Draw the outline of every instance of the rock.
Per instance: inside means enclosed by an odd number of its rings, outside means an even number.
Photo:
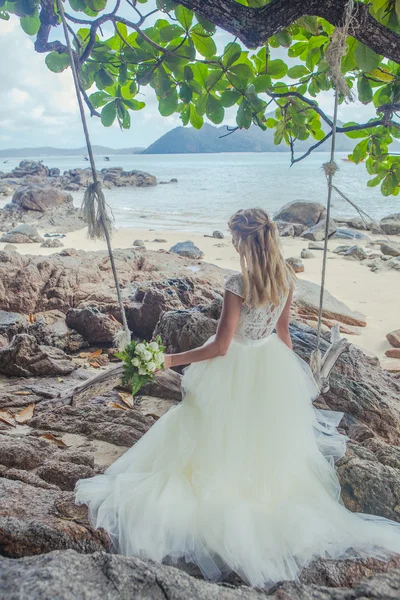
[[[18,313],[4,311],[0,310],[0,334],[5,335],[10,341],[16,334],[20,333],[25,332],[29,325],[29,321],[27,317]]]
[[[282,221],[290,223],[298,223],[311,228],[325,218],[326,210],[322,204],[314,202],[302,201],[295,201],[289,203],[282,207],[274,217],[274,221]]]
[[[99,532],[93,532],[88,524],[85,507],[74,506],[73,494],[50,489],[43,489],[17,481],[0,478],[0,544],[2,548],[2,554],[15,558],[49,552],[56,549],[72,548],[80,552],[94,552],[105,548],[105,540]]]
[[[302,235],[303,238],[311,240],[317,242],[323,241],[325,238],[326,219],[323,219],[317,223],[317,224],[303,232]],[[331,219],[329,223],[329,230],[328,237],[334,234],[337,229],[336,223]]]
[[[213,238],[220,239],[224,239],[224,235],[221,231],[215,230],[212,235]]]
[[[279,221],[276,222],[278,231],[280,237],[294,237],[295,235],[295,230],[293,224]]]
[[[310,241],[308,245],[308,249],[313,250],[324,250],[324,244],[317,242]]]
[[[363,240],[368,243],[371,241],[369,237],[365,234],[360,232],[361,231],[353,231],[349,229],[337,229],[335,233],[332,236],[333,239],[348,239],[350,240],[359,239]]]
[[[73,353],[89,345],[78,332],[68,327],[66,323],[66,318],[65,314],[58,310],[54,310],[41,313],[37,313],[32,316],[33,321],[26,329],[26,333],[33,336],[39,344],[56,347],[66,352]]]
[[[34,226],[26,224],[22,224],[17,226],[13,229],[4,235],[0,238],[0,242],[17,243],[37,243],[43,241],[39,234],[37,230]]]
[[[386,356],[390,358],[395,358],[400,359],[400,348],[394,348],[387,350],[385,353]]]
[[[54,187],[22,186],[14,194],[12,202],[19,207],[26,210],[37,211],[43,213],[50,209],[52,209],[62,205],[68,205],[72,206],[73,202],[72,195],[60,189]]]
[[[363,247],[356,245],[351,247],[343,253],[346,258],[353,258],[357,260],[361,261],[369,257]]]
[[[301,258],[304,259],[310,259],[315,257],[315,254],[309,250],[305,248],[301,250]]]
[[[162,238],[155,238],[153,241],[153,243],[167,243],[167,240]]]
[[[10,376],[20,376],[24,377],[35,376],[64,375],[70,373],[77,368],[71,360],[62,350],[38,344],[34,337],[26,334],[17,334],[8,346],[0,350],[0,373]]]
[[[298,258],[294,257],[290,257],[286,259],[286,263],[290,265],[296,274],[297,273],[304,272],[304,265],[302,261]]]
[[[121,327],[120,323],[105,314],[101,313],[98,309],[89,307],[81,309],[70,309],[67,314],[66,322],[69,327],[77,331],[91,344],[112,344],[114,340],[114,336]]]
[[[309,281],[298,279],[294,294],[294,304],[300,316],[304,318],[311,315],[318,315],[319,307],[320,286]],[[333,296],[325,288],[323,317],[329,319],[335,319],[344,324],[362,327],[366,327],[366,321],[363,315],[357,312],[353,311],[342,302]]]
[[[188,311],[176,310],[167,312],[162,315],[155,330],[154,335],[160,335],[166,345],[167,353],[177,353],[186,351],[201,346],[213,335],[215,335],[218,324],[218,320],[208,317],[195,309]]]
[[[391,332],[386,335],[386,338],[391,345],[396,348],[400,348],[400,329],[398,329]]]
[[[388,268],[400,271],[400,255],[399,257],[395,257],[387,261],[387,264]]]
[[[11,244],[6,244],[3,249],[3,251],[10,252],[17,251],[17,247],[15,245]]]
[[[382,243],[380,247],[381,252],[385,255],[396,257],[400,256],[400,247],[393,244],[387,243]]]
[[[182,242],[178,243],[171,247],[169,251],[184,257],[192,259],[200,259],[204,257],[204,253],[191,241]]]
[[[298,582],[287,582],[279,583],[267,592],[247,587],[235,580],[233,584],[218,585],[184,573],[189,567],[183,565],[179,568],[103,552],[82,555],[72,549],[56,551],[40,556],[31,556],[14,560],[4,557],[0,559],[0,582],[5,598],[18,598],[23,594],[31,600],[42,600],[54,597],[55,589],[60,600],[95,600],[99,598],[106,600],[117,600],[132,598],[143,600],[161,600],[167,598],[177,600],[260,600],[266,596],[272,600],[360,600],[368,598],[394,600],[400,587],[400,570],[393,569],[388,572],[385,562],[375,561],[376,567],[372,561],[340,561],[341,567],[335,567],[339,561],[320,561],[312,574],[312,585]],[[335,590],[335,583],[326,584],[338,577],[343,587]],[[346,582],[352,581],[354,589],[346,588]],[[371,575],[368,579],[359,582],[365,574]]]
[[[41,247],[46,248],[56,248],[63,247],[64,245],[61,241],[61,240],[56,238],[54,239],[48,238],[50,239],[46,239],[41,245]]]
[[[156,177],[148,173],[136,170],[129,171],[125,171],[121,168],[114,168],[102,169],[101,174],[104,182],[112,185],[110,186],[125,187],[129,186],[138,187],[148,187],[155,186],[157,183]]]
[[[338,245],[333,251],[333,253],[341,255],[343,255],[354,246],[350,245]]]
[[[383,218],[380,222],[380,227],[385,234],[392,235],[400,235],[400,213],[395,213]]]
[[[0,251],[0,310],[29,314],[57,309],[66,314],[70,308],[98,308],[102,313],[111,314],[119,321],[120,317],[115,291],[115,284],[107,251],[85,252],[66,248],[50,256],[30,256]],[[147,250],[145,254],[141,251],[132,249],[114,250],[116,268],[123,286],[122,293],[125,306],[132,315],[131,326],[141,328],[140,319],[147,317],[146,331],[151,320],[156,326],[159,316],[159,309],[188,308],[213,300],[222,291],[226,274],[224,270],[206,263],[193,265],[192,261],[176,255]],[[152,306],[142,308],[143,297],[150,288],[163,290],[160,302],[149,294],[144,301]],[[157,314],[149,315],[154,306]]]
[[[362,230],[371,230],[372,224],[370,221],[362,219],[361,217],[354,217],[345,221],[348,226],[355,229]]]
[[[173,178],[168,181],[160,181],[159,184],[161,185],[165,185],[173,183],[178,183],[178,180],[175,178]]]
[[[96,474],[89,466],[66,461],[58,462],[57,460],[48,461],[36,470],[36,474],[42,479],[47,482],[55,485],[65,491],[73,491],[76,483],[79,479],[92,477]]]
[[[22,436],[20,437],[16,436],[0,435],[0,464],[10,469],[30,470],[35,469],[41,465],[47,460],[52,457],[56,451],[56,447],[51,445],[43,439]]]
[[[133,242],[133,246],[138,247],[146,248],[145,247],[145,243],[141,240],[136,240]]]

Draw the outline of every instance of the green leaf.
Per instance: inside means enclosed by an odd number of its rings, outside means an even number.
[[[352,153],[351,157],[353,161],[357,164],[359,164],[366,156],[368,151],[369,143],[369,139],[367,138],[365,139],[364,139],[356,145]]]
[[[65,70],[69,65],[69,56],[64,53],[60,54],[56,52],[51,52],[45,57],[45,62],[48,68],[55,73],[59,73]]]
[[[224,109],[222,105],[212,94],[208,94],[206,102],[206,114],[209,120],[210,120],[215,124],[219,124],[223,121],[225,113]]]
[[[95,75],[95,80],[97,87],[101,90],[106,88],[110,86],[114,83],[114,79],[112,75],[107,71],[103,68],[101,68]]]
[[[2,20],[6,21],[10,20],[10,14],[2,11],[0,9],[0,20]]]
[[[268,67],[267,71],[269,76],[274,79],[280,79],[284,77],[288,72],[288,67],[284,61],[280,59],[275,59],[277,60],[272,60],[268,62]]]
[[[174,24],[170,25],[167,25],[167,26],[160,29],[160,37],[163,42],[169,42],[182,36],[185,34],[185,31],[181,26]]]
[[[384,196],[388,196],[394,193],[398,185],[398,182],[396,177],[394,173],[390,173],[383,179],[381,187],[381,191]]]
[[[250,66],[246,64],[238,64],[229,68],[228,72],[230,81],[232,85],[241,91],[245,91],[247,88],[249,80],[253,77],[254,74]]]
[[[377,175],[372,179],[368,180],[367,185],[369,187],[376,187],[382,181],[382,177],[381,175]]]
[[[310,71],[303,65],[296,65],[288,70],[287,74],[290,78],[294,79],[298,79],[306,75],[310,75]]]
[[[373,92],[369,80],[365,76],[361,75],[358,79],[357,85],[358,93],[358,98],[363,104],[367,104],[371,102],[373,98]]]
[[[107,93],[103,91],[99,91],[94,93],[89,96],[89,99],[94,108],[98,108],[105,105],[107,103],[111,100],[112,100],[112,96],[111,96]]]
[[[114,123],[117,113],[116,101],[114,100],[104,106],[101,112],[101,121],[104,127],[109,127]]]
[[[82,12],[86,9],[86,5],[84,1],[85,0],[69,0],[69,3],[71,7],[74,11],[82,11]]]
[[[36,35],[38,33],[41,23],[38,14],[36,13],[35,15],[31,17],[28,16],[20,18],[20,22],[21,26],[25,33],[32,36]]]
[[[201,126],[202,128],[204,122],[203,117],[198,114],[193,104],[191,104],[190,107],[190,111],[189,115],[190,123],[195,129],[201,129]]]
[[[354,57],[357,65],[362,71],[369,72],[373,70],[378,66],[380,62],[382,57],[374,52],[374,51],[367,46],[360,42],[358,42],[354,52]]]
[[[292,37],[288,31],[287,30],[283,30],[279,32],[275,36],[280,45],[287,48],[291,45],[292,41]]]
[[[226,108],[230,107],[236,104],[239,99],[242,95],[240,93],[234,90],[225,90],[221,95],[220,101],[222,105]]]
[[[181,99],[185,104],[189,104],[191,101],[193,96],[193,92],[189,85],[185,82],[181,85],[180,89],[179,96]]]
[[[144,102],[139,101],[135,99],[127,99],[123,98],[122,101],[124,105],[130,109],[135,111],[143,109],[146,105]]]
[[[166,97],[159,100],[159,111],[161,115],[165,117],[170,115],[174,113],[177,109],[178,105],[178,94],[176,90],[177,89],[173,89]]]
[[[254,80],[253,82],[256,93],[262,93],[267,91],[271,86],[271,79],[269,75],[258,75]]]
[[[216,54],[217,50],[216,45],[212,37],[206,32],[204,30],[201,25],[197,25],[191,29],[190,34],[195,47],[198,52],[203,56],[207,58],[211,58]]]
[[[207,91],[211,90],[214,86],[219,80],[222,76],[223,74],[221,70],[214,70],[216,71],[211,71],[206,80],[205,85]]]
[[[193,12],[185,7],[180,5],[178,5],[175,9],[175,15],[178,20],[185,29],[185,30],[189,30],[192,24],[193,20]]]
[[[308,49],[308,42],[297,42],[290,47],[288,51],[288,55],[290,58],[294,58],[300,56],[300,53],[301,54]]]
[[[236,122],[239,128],[249,129],[252,123],[252,111],[248,102],[245,98],[243,98],[236,116]]]
[[[266,126],[269,128],[274,128],[278,123],[278,121],[276,119],[272,118],[268,118],[266,121]]]
[[[172,10],[176,7],[176,3],[172,0],[157,0],[156,5],[157,3],[157,8],[161,11],[168,12]]]
[[[232,65],[241,57],[242,49],[238,43],[231,43],[227,45],[226,44],[222,58],[223,64],[228,67]]]
[[[202,25],[205,30],[212,34],[214,34],[216,30],[216,26],[212,23],[197,13],[195,13],[196,18],[198,22]]]

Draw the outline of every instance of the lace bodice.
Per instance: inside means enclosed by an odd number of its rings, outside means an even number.
[[[286,303],[287,295],[285,295],[277,307],[271,304],[258,308],[251,307],[243,303],[239,320],[235,333],[235,336],[252,340],[258,340],[269,336],[273,331]],[[231,276],[226,282],[225,289],[244,299],[243,290],[243,282],[241,272]]]

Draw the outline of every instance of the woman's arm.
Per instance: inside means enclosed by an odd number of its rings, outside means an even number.
[[[202,361],[225,355],[229,347],[239,319],[241,306],[244,299],[228,291],[225,294],[221,317],[219,322],[215,339],[211,342],[199,348],[178,354],[165,355],[164,360],[164,370],[173,367]]]
[[[292,343],[289,330],[290,313],[290,309],[292,301],[293,295],[293,291],[290,291],[287,301],[279,319],[276,326],[276,332],[279,338],[291,349],[293,349]]]

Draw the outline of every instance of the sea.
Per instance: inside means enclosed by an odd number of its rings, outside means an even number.
[[[177,179],[177,183],[146,188],[114,188],[106,191],[106,199],[112,210],[117,227],[143,227],[164,230],[179,230],[191,232],[209,233],[216,229],[227,231],[226,223],[232,213],[241,208],[262,207],[273,215],[286,203],[296,200],[316,201],[326,204],[327,196],[327,184],[322,165],[330,159],[328,153],[315,153],[291,167],[289,153],[219,153],[221,154],[112,155],[109,162],[102,156],[96,156],[97,168],[120,167],[126,170],[142,170],[156,176],[159,182]],[[363,164],[356,165],[342,160],[348,155],[344,153],[337,156],[339,170],[335,177],[335,185],[373,218],[377,219],[400,210],[398,197],[382,197],[379,187],[367,188],[367,182],[370,178]],[[37,156],[34,160],[41,160],[50,167],[58,167],[62,172],[74,168],[88,168],[88,163],[83,156]],[[333,216],[345,218],[357,215],[355,209],[334,192],[333,199]],[[19,164],[23,157],[0,161],[0,170],[9,171]],[[74,202],[78,207],[82,200],[82,193],[74,194]]]

